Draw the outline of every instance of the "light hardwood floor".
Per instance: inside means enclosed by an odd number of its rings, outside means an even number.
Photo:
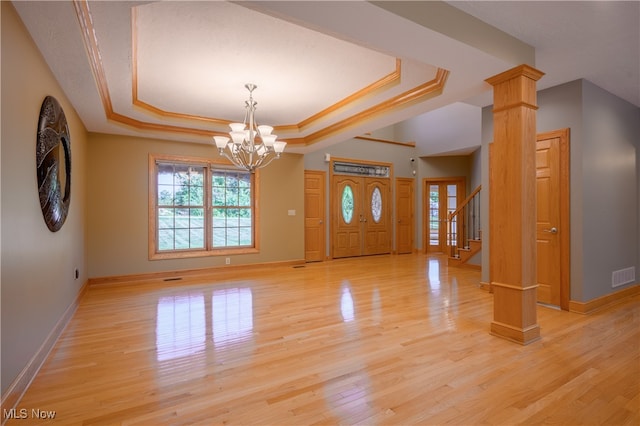
[[[7,421],[7,425],[48,423],[31,417],[32,409],[56,412],[52,424],[127,425],[199,424],[272,425],[355,424],[563,424],[640,424],[640,295],[588,316],[537,307],[542,339],[525,347],[488,334],[492,315],[492,295],[479,288],[480,272],[447,267],[445,258],[418,254],[339,260],[296,267],[272,267],[261,270],[221,272],[213,276],[170,281],[157,281],[90,286],[75,315],[17,408],[28,410],[30,419]]]

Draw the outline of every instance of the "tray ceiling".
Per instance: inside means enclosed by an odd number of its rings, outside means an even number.
[[[209,1],[18,1],[13,4],[88,131],[210,144],[212,134],[227,132],[227,123],[243,120],[247,82],[256,84],[257,120],[275,126],[281,139],[289,142],[288,152],[308,152],[461,102],[480,107],[491,103],[491,87],[483,80],[525,62],[551,74],[541,79],[539,89],[584,77],[633,102],[638,102],[638,20],[635,2],[585,2],[516,2],[441,2]],[[413,136],[419,147],[432,131],[424,128]],[[608,30],[602,32],[586,31],[597,24]],[[445,144],[457,138],[455,134],[441,137]],[[442,128],[462,129],[464,122]],[[566,39],[571,41],[573,50],[568,50]],[[606,62],[596,59],[606,53]],[[573,52],[580,56],[568,61]]]

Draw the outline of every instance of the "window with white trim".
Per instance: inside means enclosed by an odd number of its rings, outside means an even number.
[[[257,252],[257,246],[255,236],[256,224],[255,213],[256,175],[230,166],[182,157],[162,156],[150,156],[150,209],[154,215],[150,219],[149,253],[151,259],[216,255]]]

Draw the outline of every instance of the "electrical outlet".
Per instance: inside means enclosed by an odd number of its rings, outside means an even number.
[[[225,264],[229,265],[231,262],[231,260],[228,256],[225,260]]]

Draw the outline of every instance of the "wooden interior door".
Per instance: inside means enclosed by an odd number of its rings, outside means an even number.
[[[391,231],[390,188],[389,179],[381,178],[373,178],[367,177],[363,178],[365,191],[364,197],[361,199],[362,204],[361,209],[363,217],[363,224],[364,245],[362,254],[367,255],[390,253]]]
[[[403,254],[412,253],[414,245],[414,191],[414,184],[415,180],[412,178],[397,178],[395,183],[396,205],[396,253]]]
[[[350,176],[334,176],[332,186],[332,213],[333,233],[332,237],[333,247],[332,254],[334,258],[357,256],[362,255],[362,200],[362,178]]]
[[[310,262],[323,261],[325,257],[326,248],[325,239],[326,232],[325,217],[325,177],[326,173],[323,171],[305,171],[304,193],[305,237],[305,261]]]
[[[568,153],[568,130],[541,134],[537,137],[536,160],[537,209],[536,233],[537,265],[537,280],[538,284],[537,297],[539,302],[559,306],[563,309],[569,309],[569,261],[568,254],[569,236],[568,213],[568,175],[569,162]]]

